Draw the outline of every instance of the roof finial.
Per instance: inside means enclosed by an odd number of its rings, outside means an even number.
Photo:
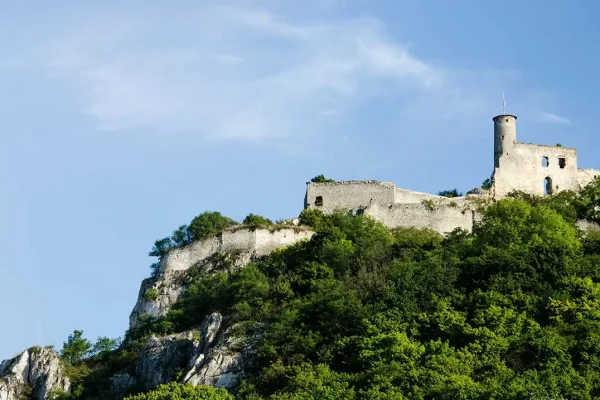
[[[505,97],[504,92],[502,92],[502,96],[503,110],[503,115],[507,114],[506,113],[505,108]]]

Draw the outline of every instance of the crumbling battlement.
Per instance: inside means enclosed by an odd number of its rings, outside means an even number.
[[[396,188],[394,183],[373,181],[345,181],[341,182],[317,183],[308,182],[305,200],[305,208],[312,209],[318,209],[327,214],[336,211],[350,212],[369,215],[390,227],[406,226],[411,227],[427,227],[442,233],[447,233],[458,227],[471,231],[475,219],[473,207],[469,204],[469,199],[487,197],[487,191],[480,195],[470,195],[453,198]]]
[[[263,256],[278,248],[290,245],[300,240],[310,238],[314,232],[305,227],[284,228],[272,230],[266,229],[258,229],[247,227],[243,227],[225,231],[215,236],[195,242],[185,247],[172,250],[162,258],[159,268],[159,273],[185,270],[197,263],[207,259],[217,253],[225,253],[242,252],[251,253],[256,256]]]

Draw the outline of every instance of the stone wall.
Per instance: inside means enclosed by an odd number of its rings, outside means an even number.
[[[440,205],[436,205],[432,207],[422,204],[396,204],[389,206],[372,205],[365,210],[365,214],[369,215],[378,220],[388,227],[405,227],[430,228],[442,234],[450,232],[457,228],[461,228],[471,232],[473,228],[474,222],[480,219],[480,214],[470,209],[457,206]]]
[[[304,227],[288,228],[273,230],[243,227],[228,231],[225,231],[218,235],[196,242],[184,247],[170,251],[160,262],[159,273],[184,270],[201,261],[219,252],[234,252],[238,251],[252,253],[257,256],[263,256],[280,247],[285,247],[303,239],[310,238],[313,232]]]
[[[395,203],[406,203],[404,204],[413,203],[420,203],[424,200],[443,200],[448,198],[441,196],[428,193],[420,192],[413,191],[404,189],[396,188],[395,191]]]
[[[545,194],[545,179],[550,177],[553,193],[565,190],[581,190],[579,169],[577,167],[577,154],[576,149],[559,146],[549,146],[521,143],[517,143],[499,157],[498,164],[494,171],[494,198],[499,199],[504,198],[510,191],[517,190],[532,194],[541,196]],[[565,160],[564,169],[558,163],[561,158]],[[548,165],[544,166],[542,160],[547,157]]]
[[[581,188],[583,188],[588,184],[595,180],[596,178],[600,176],[600,170],[594,169],[578,169],[578,183]]]
[[[396,196],[395,183],[374,181],[344,181],[346,182],[324,183],[308,183],[307,188],[305,208],[312,209],[319,209],[326,213],[331,213],[338,209],[349,210],[354,210],[367,207],[370,204],[394,204]]]
[[[275,249],[285,247],[301,240],[310,238],[314,232],[305,227],[285,228],[275,230],[238,227],[232,230],[226,231],[219,235],[196,242],[182,248],[172,250],[162,259],[157,276],[143,280],[138,294],[138,298],[130,316],[130,327],[136,327],[143,315],[158,317],[166,315],[172,306],[186,290],[186,270],[195,265],[202,264],[202,273],[209,274],[215,266],[213,258],[217,253],[234,256],[229,260],[233,262],[232,269],[240,268],[253,261],[258,257],[266,256]],[[147,298],[146,293],[150,290],[154,292],[154,296]]]

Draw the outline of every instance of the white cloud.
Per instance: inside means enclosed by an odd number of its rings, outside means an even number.
[[[547,112],[541,112],[537,114],[537,119],[541,122],[556,124],[571,124],[571,120],[567,118],[553,113]]]
[[[388,35],[381,21],[371,18],[324,20],[317,23],[289,19],[284,12],[278,14],[262,8],[218,5],[203,7],[195,12],[176,16],[136,17],[131,24],[121,20],[117,24],[109,18],[93,22],[58,39],[49,46],[43,64],[54,76],[72,83],[81,90],[85,107],[83,111],[95,120],[99,129],[114,131],[132,128],[167,130],[193,130],[213,138],[261,138],[295,134],[319,129],[320,122],[333,119],[342,120],[348,111],[371,96],[401,93],[407,101],[404,107],[414,116],[417,107],[424,114],[439,110],[440,116],[483,108],[481,81],[467,86],[467,80],[488,79],[474,71],[452,71],[422,59],[412,53],[402,44]]]

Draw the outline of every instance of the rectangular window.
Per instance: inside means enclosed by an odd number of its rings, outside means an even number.
[[[559,161],[559,166],[561,169],[565,168],[566,164],[566,159],[564,158],[560,158],[558,159]]]
[[[323,206],[323,197],[321,196],[317,196],[315,200],[315,206]]]

